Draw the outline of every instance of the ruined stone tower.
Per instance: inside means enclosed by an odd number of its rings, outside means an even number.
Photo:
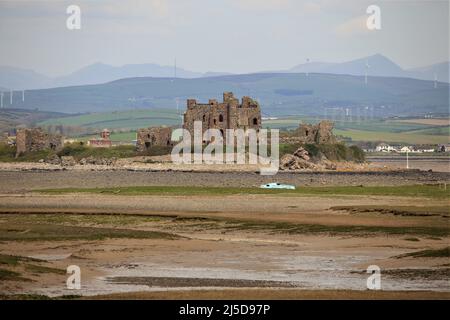
[[[138,152],[144,152],[149,150],[153,147],[168,147],[172,145],[171,137],[172,135],[172,128],[168,127],[152,127],[150,128],[145,128],[137,130],[137,139],[136,148]]]
[[[16,157],[27,152],[33,152],[48,149],[57,151],[63,148],[63,137],[60,135],[54,135],[46,133],[41,128],[37,128],[18,129],[16,137],[16,147],[17,145]]]
[[[249,97],[243,96],[241,104],[234,96],[232,92],[223,92],[223,102],[219,102],[214,99],[210,99],[208,104],[197,103],[196,99],[187,99],[187,109],[184,115],[183,129],[187,129],[193,136],[194,130],[194,121],[202,121],[202,128],[204,133],[208,129],[216,129],[220,130],[223,137],[226,129],[242,129],[246,130],[251,128],[257,130],[261,129],[261,111],[258,102]]]

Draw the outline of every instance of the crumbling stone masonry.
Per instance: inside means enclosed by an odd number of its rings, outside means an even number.
[[[299,124],[299,127],[295,130],[293,134],[289,136],[281,138],[281,142],[286,143],[293,143],[316,144],[336,144],[337,140],[332,131],[334,126],[333,122],[327,121],[322,121],[316,125],[308,124]]]
[[[16,156],[29,152],[38,151],[49,149],[57,151],[63,148],[63,137],[59,135],[48,134],[39,128],[32,128],[30,129],[18,129],[16,136],[16,148],[17,146]]]
[[[148,150],[154,146],[166,147],[172,145],[172,139],[171,141],[172,133],[172,128],[168,127],[154,127],[150,128],[139,129],[137,132],[137,137],[136,150],[139,152],[144,152]]]
[[[202,129],[204,133],[208,129],[216,129],[220,130],[223,137],[226,129],[242,129],[246,130],[251,128],[257,130],[261,129],[261,111],[258,102],[249,97],[243,96],[241,104],[230,91],[223,93],[223,102],[219,103],[216,99],[210,99],[207,104],[197,103],[196,99],[187,99],[187,109],[184,115],[184,119],[183,128],[188,130],[193,137],[194,131],[194,121],[202,121]]]

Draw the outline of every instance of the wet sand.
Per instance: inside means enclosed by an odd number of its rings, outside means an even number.
[[[32,281],[9,280],[0,282],[0,294],[42,294],[47,296],[78,295],[100,298],[147,299],[187,298],[230,299],[340,299],[400,299],[449,299],[449,256],[415,258],[399,256],[423,250],[440,250],[450,243],[448,218],[444,215],[395,215],[388,212],[335,210],[336,206],[354,207],[375,205],[384,208],[400,206],[448,206],[448,200],[386,196],[297,196],[240,194],[223,196],[213,195],[180,196],[156,195],[132,196],[98,194],[45,195],[30,191],[54,184],[58,186],[86,187],[127,184],[160,185],[165,181],[184,184],[222,185],[232,183],[247,185],[260,182],[261,175],[248,173],[156,173],[98,172],[72,173],[60,171],[51,173],[31,172],[0,172],[0,254],[35,258],[43,261],[21,262],[16,265],[0,265]],[[381,183],[384,176],[376,174],[283,174],[279,178],[294,181],[323,178],[330,183]],[[447,174],[407,172],[387,175],[385,180],[395,185],[448,181]],[[68,265],[79,265],[82,271],[82,289],[73,291],[66,288],[67,274],[51,270],[65,271]],[[375,264],[381,268],[382,292],[367,292],[367,267]],[[95,234],[105,229],[122,231],[130,236],[119,238],[96,238]],[[49,235],[55,234],[57,240],[24,240],[29,233],[37,234],[43,230]],[[170,236],[134,237],[134,232],[155,232]],[[69,240],[56,231],[64,227],[75,232]],[[39,265],[30,269],[29,263]],[[89,238],[82,237],[89,230]]]

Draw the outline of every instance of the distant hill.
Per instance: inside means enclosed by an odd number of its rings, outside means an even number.
[[[0,87],[6,88],[10,88],[15,90],[19,90],[31,88],[44,88],[52,86],[52,79],[36,72],[26,69],[4,66],[0,66]]]
[[[162,66],[155,64],[130,64],[118,67],[97,63],[81,69],[67,76],[55,79],[53,85],[55,87],[105,83],[123,78],[142,77],[174,77],[175,73],[175,69],[174,66]],[[202,76],[202,73],[198,73],[190,71],[177,67],[176,72],[177,77],[182,78],[197,78]]]
[[[105,83],[126,78],[144,77],[163,78],[175,78],[175,66],[162,66],[150,63],[144,64],[129,64],[121,66],[113,66],[101,63],[96,63],[80,69],[68,75],[55,78],[48,77],[30,70],[8,67],[0,67],[0,87],[11,88],[15,90],[50,88]],[[274,71],[270,70],[258,73],[315,73],[340,74],[362,76],[368,71],[368,75],[386,77],[405,77],[426,80],[434,80],[436,74],[438,81],[449,82],[449,62],[440,63],[430,66],[408,70],[404,70],[388,58],[380,54],[370,56],[342,63],[312,62],[298,65],[287,70]],[[196,72],[177,67],[176,72],[176,77],[186,79],[223,76],[234,74],[225,72]],[[368,63],[369,68],[365,67]]]
[[[334,63],[312,62],[296,66],[288,70],[290,72],[299,72],[339,74],[356,75],[361,76],[367,74],[371,76],[396,77],[408,77],[409,74],[388,58],[380,54],[377,54],[372,56],[362,58],[342,63]]]
[[[147,77],[124,79],[98,85],[76,86],[26,91],[25,103],[18,99],[14,101],[14,107],[71,113],[96,112],[145,108],[161,108],[176,109],[178,103],[179,110],[184,110],[186,98],[195,98],[201,101],[206,101],[210,98],[222,99],[222,91],[233,91],[237,97],[249,95],[258,99],[263,107],[263,116],[294,115],[328,115],[332,112],[340,114],[347,108],[353,115],[386,117],[390,116],[419,116],[430,113],[444,115],[448,115],[449,105],[449,84],[440,82],[434,89],[434,82],[406,78],[384,77],[370,77],[366,86],[363,76],[323,74],[286,74],[268,73],[264,74],[232,75],[216,77],[187,79],[159,78],[151,78]]]
[[[450,82],[449,70],[450,68],[450,62],[444,62],[421,68],[411,69],[407,71],[410,77],[427,80],[435,80],[435,77],[439,81]]]

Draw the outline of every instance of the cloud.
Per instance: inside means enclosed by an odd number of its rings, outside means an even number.
[[[243,10],[252,11],[267,11],[278,10],[283,9],[290,5],[292,1],[290,0],[232,0],[232,4],[236,7]]]
[[[347,37],[357,35],[366,34],[370,32],[367,27],[367,20],[368,16],[367,15],[363,15],[351,19],[335,27],[334,32],[337,35],[343,37]]]
[[[166,18],[169,14],[169,0],[131,0],[127,1],[119,0],[111,0],[107,1],[85,2],[87,9],[94,11],[97,13],[106,15],[112,17],[123,17],[125,14],[128,18],[145,17],[149,17]],[[79,6],[83,7],[83,3]]]

